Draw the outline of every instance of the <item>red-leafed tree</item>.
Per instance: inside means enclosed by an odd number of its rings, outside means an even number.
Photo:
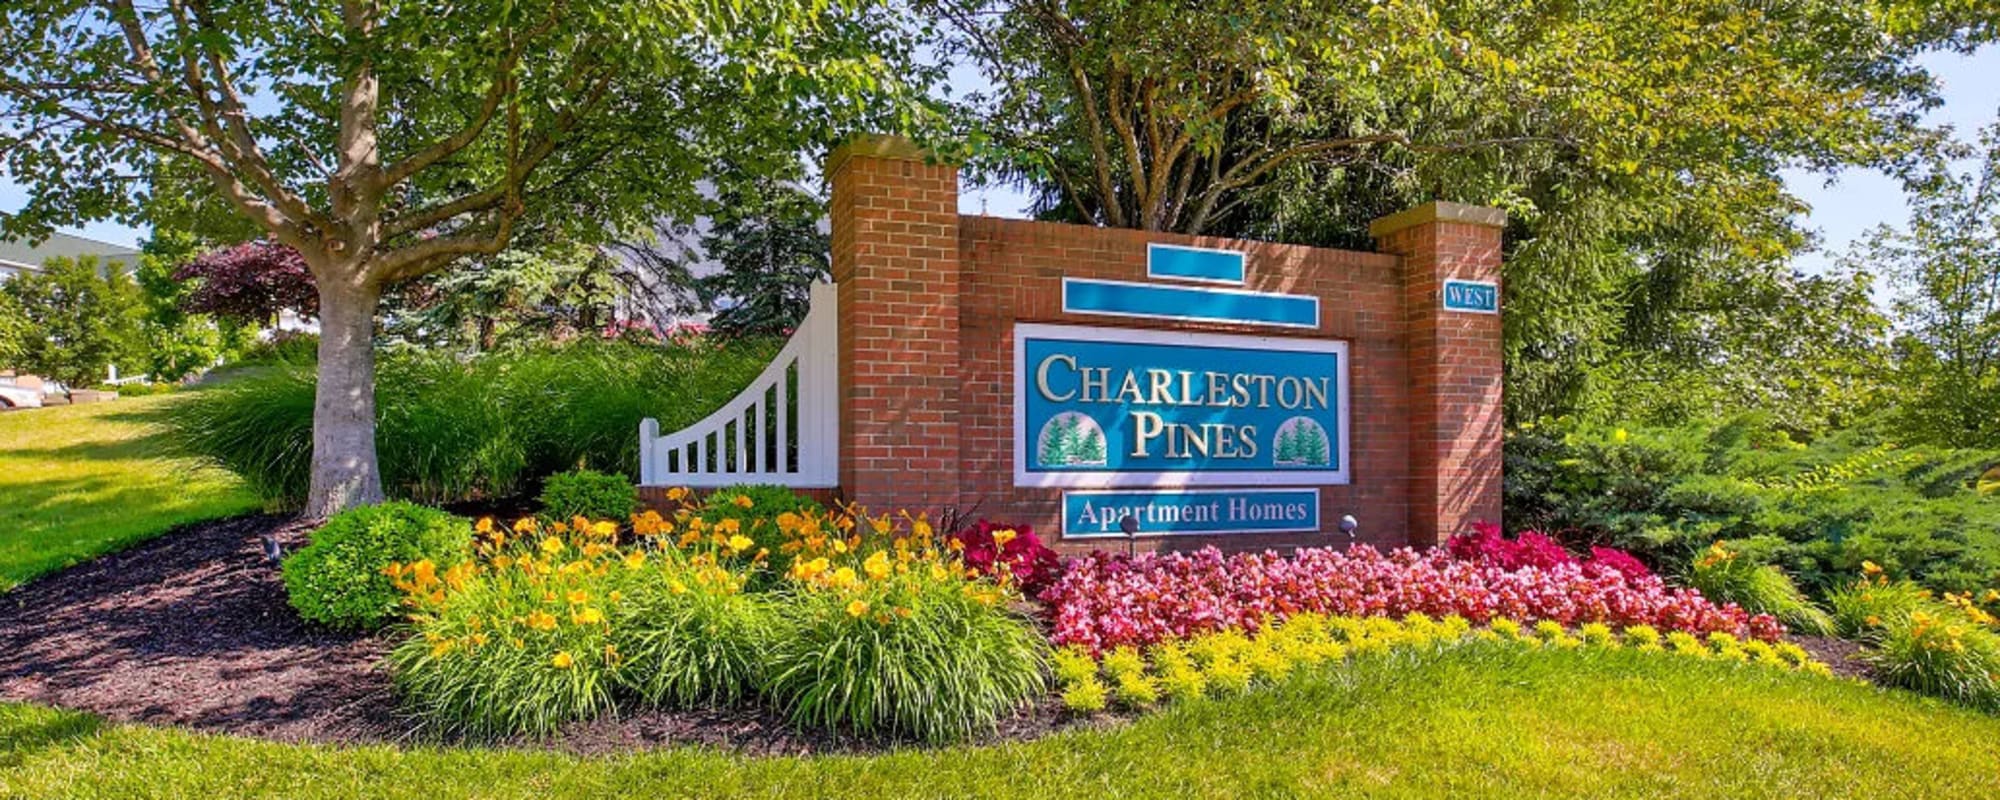
[[[308,264],[295,248],[281,244],[261,241],[244,243],[208,252],[190,261],[176,270],[173,276],[178,280],[194,282],[182,300],[182,309],[190,313],[204,313],[254,323],[266,323],[282,311],[289,310],[304,316],[316,316],[319,305],[318,293]]]

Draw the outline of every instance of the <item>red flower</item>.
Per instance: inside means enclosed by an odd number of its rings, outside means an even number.
[[[1004,525],[982,519],[970,527],[954,532],[950,536],[962,546],[961,555],[964,564],[982,574],[991,575],[1003,566],[1022,591],[1029,597],[1035,597],[1047,589],[1062,573],[1062,564],[1056,553],[1044,545],[1028,525]]]

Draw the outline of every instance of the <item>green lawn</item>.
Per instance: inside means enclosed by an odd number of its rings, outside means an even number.
[[[1466,797],[1991,797],[2000,760],[2000,720],[1916,696],[1801,674],[1627,651],[1531,651],[1475,645],[1441,655],[1371,659],[1334,671],[1322,670],[1250,697],[1193,703],[1107,731],[1078,731],[1030,743],[902,752],[878,757],[754,758],[683,749],[595,759],[541,752],[296,746],[107,723],[86,715],[0,704],[0,797],[523,797],[1016,797]]]
[[[34,577],[112,551],[161,533],[178,524],[255,510],[260,501],[231,474],[165,455],[165,443],[147,418],[167,403],[187,401],[189,395],[166,395],[102,403],[0,413],[0,592]]]

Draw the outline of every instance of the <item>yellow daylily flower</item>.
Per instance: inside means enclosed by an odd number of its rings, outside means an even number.
[[[878,550],[867,558],[864,563],[864,571],[871,579],[880,580],[889,576],[893,570],[887,552]]]

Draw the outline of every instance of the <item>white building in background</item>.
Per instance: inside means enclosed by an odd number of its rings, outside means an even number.
[[[46,260],[60,257],[75,259],[90,256],[97,257],[100,275],[109,278],[113,273],[129,275],[137,268],[140,251],[134,248],[63,233],[55,233],[40,242],[17,240],[0,240],[0,283],[26,273],[40,273]],[[63,387],[32,376],[22,376],[7,370],[0,373],[0,385],[16,391],[28,387],[45,395],[59,393]],[[121,377],[116,366],[111,365],[105,380],[114,383],[136,380],[139,376]],[[0,407],[18,407],[24,404],[17,396],[10,402],[0,402]]]
[[[136,268],[141,251],[133,248],[62,233],[54,233],[47,239],[37,243],[20,240],[0,240],[0,281],[28,272],[40,272],[45,261],[57,257],[78,258],[84,256],[95,256],[99,261],[100,269],[107,277],[112,269],[129,274]]]

